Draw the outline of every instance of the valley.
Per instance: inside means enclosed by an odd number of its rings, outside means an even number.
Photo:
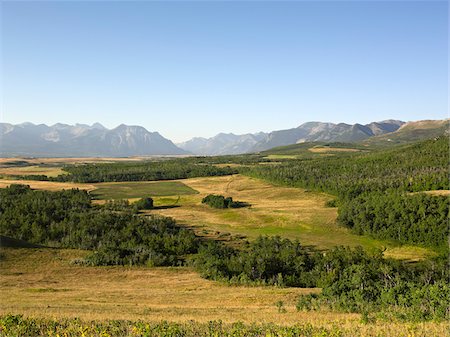
[[[48,323],[56,328],[65,321],[77,316],[83,321],[71,322],[70,326],[89,321],[99,327],[119,319],[125,331],[140,331],[138,320],[153,322],[155,331],[159,331],[159,321],[169,321],[171,329],[203,329],[209,321],[223,322],[223,329],[235,329],[234,324],[242,322],[239,329],[244,337],[254,324],[275,324],[274,329],[309,329],[312,337],[322,333],[343,336],[365,335],[370,336],[441,336],[447,327],[443,322],[446,288],[438,274],[430,274],[434,282],[425,286],[420,275],[434,268],[439,274],[445,260],[445,247],[426,242],[442,242],[430,236],[409,236],[403,243],[394,238],[380,237],[374,226],[363,233],[343,224],[353,220],[351,210],[362,202],[366,211],[371,209],[371,203],[387,201],[394,205],[406,198],[428,205],[424,217],[411,224],[421,233],[424,221],[432,221],[439,226],[442,216],[448,213],[445,173],[445,142],[439,139],[404,145],[387,149],[347,143],[316,143],[289,145],[255,155],[204,157],[105,160],[61,158],[56,162],[36,159],[24,166],[22,158],[2,169],[0,183],[1,203],[6,211],[0,217],[4,245],[0,251],[0,278],[2,305],[0,309],[0,324],[10,329],[8,315],[24,314],[23,326],[28,330],[28,319],[37,319],[44,328]],[[422,312],[392,296],[389,289],[405,289],[422,301],[422,287],[437,295],[426,311]],[[208,195],[225,196],[242,203],[244,207],[217,209],[201,202]],[[374,282],[378,295],[371,297],[360,287],[359,282]],[[367,191],[348,198],[358,184],[365,184]],[[145,198],[152,198],[151,207],[139,209],[136,205]],[[416,180],[413,185],[405,172],[414,167]],[[401,288],[393,283],[385,289],[386,277],[394,278]],[[408,223],[409,215],[400,214],[397,221]],[[340,293],[335,284],[354,289]],[[334,266],[331,274],[325,270],[338,261],[348,261]],[[389,166],[389,171],[379,171],[379,163]],[[39,200],[40,208],[32,207],[34,199]],[[355,272],[362,280],[354,284],[354,276]],[[27,216],[36,219],[30,228]],[[390,186],[397,186],[397,193],[389,192]],[[378,302],[380,298],[389,298],[387,303]],[[377,219],[378,213],[364,215]],[[433,172],[426,168],[433,164]]]

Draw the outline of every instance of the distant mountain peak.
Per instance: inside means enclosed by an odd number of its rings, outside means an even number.
[[[156,132],[150,132],[140,126],[129,126],[122,124],[110,131],[99,123],[95,123],[91,126],[84,124],[78,124],[72,125],[57,123],[49,127],[43,124],[37,125],[28,123],[17,126],[0,123],[0,136],[2,140],[2,145],[0,149],[0,154],[5,157],[12,156],[57,157],[87,156],[118,157],[156,155],[171,155],[186,154],[186,152]]]
[[[91,127],[93,129],[104,130],[106,129],[101,123],[97,122],[95,123],[93,123]]]

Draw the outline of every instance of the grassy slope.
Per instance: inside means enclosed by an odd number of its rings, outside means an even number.
[[[262,287],[232,287],[203,279],[195,272],[188,268],[102,267],[86,267],[69,264],[71,260],[84,256],[86,252],[74,250],[42,249],[2,249],[5,257],[0,261],[0,297],[2,301],[0,313],[18,313],[51,317],[74,316],[86,319],[138,319],[180,321],[191,320],[204,321],[221,319],[229,322],[239,320],[265,322],[278,320],[275,301],[283,300],[289,312],[285,317],[287,324],[291,324],[308,315],[294,311],[297,295],[319,291],[310,289]],[[352,315],[330,313],[327,318],[356,317]]]
[[[90,191],[94,190],[95,188],[93,184],[76,183],[66,182],[54,182],[46,181],[24,180],[20,180],[0,179],[0,188],[4,188],[9,186],[12,184],[20,184],[29,185],[33,189],[41,190],[58,191],[64,189],[70,189],[75,188],[82,189]]]
[[[65,174],[61,167],[39,166],[32,165],[34,166],[12,167],[6,167],[0,168],[0,175],[7,176],[5,177],[12,176],[17,176],[24,175],[22,176],[31,175],[45,175],[49,177],[55,177],[59,175]]]
[[[239,175],[225,177],[197,178],[182,180],[185,184],[200,192],[198,195],[182,196],[178,202],[179,207],[148,212],[156,213],[175,218],[179,223],[192,226],[198,234],[208,236],[221,235],[216,232],[228,232],[235,235],[245,235],[251,239],[261,235],[278,235],[294,239],[299,239],[302,244],[322,249],[327,249],[337,245],[362,246],[369,249],[387,247],[386,256],[410,259],[420,259],[431,253],[428,249],[410,246],[397,247],[387,242],[372,239],[368,237],[351,234],[348,230],[336,225],[337,208],[325,207],[325,202],[333,197],[323,193],[309,192],[303,189],[296,188],[280,187],[258,180]],[[213,209],[201,203],[201,199],[206,195],[212,193],[233,197],[236,200],[250,203],[252,207],[235,209]],[[174,197],[155,198],[155,206],[171,205],[177,201]]]
[[[155,182],[128,182],[106,183],[102,183],[94,184],[96,189],[91,194],[97,199],[123,199],[148,197],[163,196],[186,195],[198,193],[195,190],[178,181],[159,181]]]
[[[384,147],[399,144],[405,144],[441,136],[449,130],[449,120],[426,120],[424,121],[410,122],[402,126],[401,128],[394,132],[379,136],[369,138],[363,142],[365,145],[372,146],[382,146]]]
[[[421,259],[433,254],[430,250],[412,246],[404,246],[400,247],[364,236],[353,235],[346,229],[336,225],[337,209],[325,207],[325,202],[333,197],[323,193],[309,192],[303,189],[276,186],[262,181],[238,175],[234,176],[198,178],[187,179],[175,182],[145,182],[88,184],[17,180],[0,180],[0,188],[15,183],[27,184],[34,188],[54,191],[63,189],[78,188],[93,191],[100,186],[104,185],[103,198],[117,197],[121,198],[126,197],[133,199],[132,195],[153,197],[156,206],[164,206],[150,212],[172,217],[182,224],[194,228],[199,235],[217,238],[228,241],[234,237],[245,236],[252,239],[260,235],[278,235],[293,239],[299,239],[302,244],[322,249],[327,249],[337,245],[362,246],[369,249],[387,247],[385,256],[411,260]],[[201,198],[210,193],[232,196],[235,200],[251,203],[251,208],[217,210],[201,204]],[[113,189],[118,185],[126,188],[118,192]],[[160,196],[156,196],[158,188]],[[144,188],[138,187],[144,183]]]
[[[0,262],[0,316],[8,313],[36,317],[44,317],[54,319],[65,317],[77,317],[83,320],[110,320],[117,319],[155,321],[167,321],[186,322],[192,320],[199,322],[207,322],[211,320],[220,320],[224,322],[266,323],[271,322],[281,325],[310,324],[315,328],[325,328],[336,332],[336,336],[445,336],[448,326],[447,322],[407,323],[385,322],[373,324],[361,324],[360,315],[322,311],[316,312],[297,312],[295,308],[296,298],[302,294],[319,291],[311,289],[260,287],[232,287],[202,279],[189,268],[164,268],[84,267],[71,264],[71,260],[84,256],[86,252],[74,250],[40,249],[2,249],[2,258]],[[275,304],[278,301],[283,301],[286,313],[279,313]]]
[[[373,149],[370,147],[355,143],[345,143],[309,142],[306,143],[301,143],[277,147],[261,152],[261,154],[266,156],[266,158],[273,159],[287,159],[310,158],[314,158],[327,155],[342,155],[348,153],[371,151]]]
[[[278,147],[264,151],[260,154],[266,155],[270,159],[284,159],[307,158],[328,155],[343,155],[347,152],[370,151],[379,150],[398,145],[411,143],[440,136],[448,132],[450,120],[426,120],[424,121],[410,122],[404,125],[395,132],[369,138],[361,142],[351,143],[337,143],[315,142],[301,143]]]

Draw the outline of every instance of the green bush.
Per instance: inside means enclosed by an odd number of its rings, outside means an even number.
[[[145,197],[147,198],[142,198],[136,202],[135,201],[134,205],[137,209],[138,210],[144,210],[153,209],[153,199],[149,197]]]

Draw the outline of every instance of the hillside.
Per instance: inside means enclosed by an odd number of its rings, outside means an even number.
[[[306,157],[307,156],[312,156],[312,153],[331,154],[341,154],[344,152],[370,151],[377,150],[397,145],[407,144],[434,138],[448,134],[449,126],[449,120],[425,120],[405,123],[395,131],[371,137],[361,141],[351,142],[307,142],[275,147],[261,152],[261,154],[268,155],[285,155]],[[323,149],[318,151],[314,149]]]
[[[403,124],[397,131],[370,138],[364,141],[363,144],[368,145],[385,146],[391,144],[402,144],[438,137],[445,134],[448,135],[449,127],[449,119],[444,120],[426,120],[410,122]]]
[[[238,135],[221,133],[209,139],[203,138],[194,138],[186,142],[177,145],[183,149],[192,153],[200,155],[214,155],[237,154],[264,151],[276,147],[307,142],[352,142],[361,141],[375,136],[387,134],[397,130],[405,122],[394,120],[386,120],[388,121],[374,122],[366,125],[356,124],[352,125],[343,123],[336,124],[332,123],[314,122],[307,122],[295,128],[274,131],[267,133],[262,132],[253,134]]]

